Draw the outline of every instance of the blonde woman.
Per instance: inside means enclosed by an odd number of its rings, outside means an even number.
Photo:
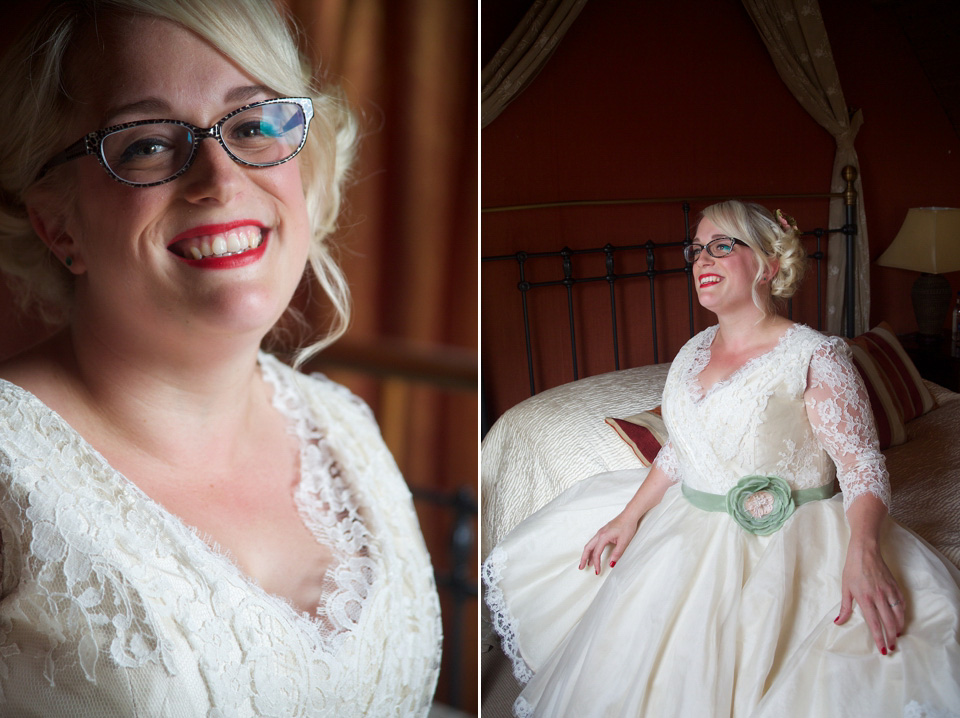
[[[921,541],[887,519],[890,487],[867,396],[842,340],[827,337],[775,314],[775,302],[792,296],[802,276],[804,258],[794,220],[757,205],[731,201],[705,208],[693,243],[685,249],[701,304],[716,315],[718,323],[689,340],[672,362],[661,406],[670,438],[649,470],[614,472],[585,479],[515,528],[491,553],[483,568],[488,601],[518,678],[528,684],[514,706],[517,715],[630,717],[941,716],[960,711],[960,572]],[[571,537],[594,533],[585,546],[575,546]],[[832,496],[835,474],[843,494]]]
[[[353,151],[355,125],[336,94],[313,87],[285,20],[269,0],[71,0],[53,3],[2,62],[0,96],[8,117],[0,148],[0,261],[24,305],[62,327],[48,340],[0,366],[0,714],[22,716],[425,716],[439,668],[439,609],[430,566],[408,491],[366,407],[341,386],[298,374],[261,350],[261,343],[283,317],[301,280],[312,284],[329,299],[331,321],[323,345],[341,334],[348,318],[348,291],[328,244]]]

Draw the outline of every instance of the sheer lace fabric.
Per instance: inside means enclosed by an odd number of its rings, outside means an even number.
[[[346,390],[321,377],[307,379],[262,354],[262,375],[274,386],[274,403],[301,445],[301,480],[294,496],[305,524],[334,554],[315,616],[297,612],[289,603],[262,590],[194,532],[119,474],[57,415],[28,393],[0,382],[0,413],[6,420],[0,439],[0,525],[3,541],[3,575],[0,602],[0,713],[20,715],[122,716],[402,716],[427,714],[439,666],[439,609],[430,566],[408,492],[367,408]]]

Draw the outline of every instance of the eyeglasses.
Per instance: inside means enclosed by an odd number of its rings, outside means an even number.
[[[201,140],[215,138],[231,158],[239,164],[254,167],[270,167],[289,161],[303,148],[314,112],[310,98],[280,98],[253,103],[234,110],[209,128],[201,128],[180,120],[142,120],[113,126],[89,133],[50,159],[39,172],[38,180],[57,165],[88,155],[96,155],[103,168],[117,181],[134,187],[149,187],[172,181],[186,172],[194,161]]]
[[[728,237],[719,237],[704,245],[693,243],[684,247],[684,257],[687,262],[691,264],[695,263],[700,255],[701,251],[705,249],[710,256],[718,259],[722,259],[732,253],[736,245],[749,246],[739,239]]]

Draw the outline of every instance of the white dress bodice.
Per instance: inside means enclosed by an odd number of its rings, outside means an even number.
[[[831,482],[838,474],[846,506],[864,492],[873,494],[889,505],[889,484],[866,391],[841,338],[829,338],[803,325],[792,325],[772,349],[754,358],[704,392],[699,377],[710,360],[710,348],[718,327],[711,327],[694,337],[681,349],[672,365],[664,388],[663,416],[670,438],[656,464],[695,490],[725,495],[743,476],[760,475],[781,477],[794,489],[809,489]]]
[[[334,553],[315,615],[297,612],[290,603],[263,590],[223,554],[125,478],[54,412],[22,388],[0,381],[0,530],[4,544],[0,598],[0,715],[244,717],[249,716],[423,716],[428,711],[439,667],[439,607],[431,568],[408,490],[367,407],[347,390],[322,377],[301,376],[266,354],[260,357],[261,370],[274,389],[273,401],[300,443],[301,478],[294,497],[305,526]]]

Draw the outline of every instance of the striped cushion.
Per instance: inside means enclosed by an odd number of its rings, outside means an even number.
[[[654,409],[621,419],[609,417],[604,419],[629,446],[644,466],[650,467],[668,437],[660,412],[660,406]]]
[[[901,408],[889,379],[872,356],[861,337],[846,341],[850,347],[854,364],[864,382],[874,416],[881,450],[906,442],[907,437]]]
[[[857,337],[883,371],[901,407],[904,422],[909,422],[936,407],[936,403],[920,376],[919,373],[893,332],[889,324],[881,322],[877,327]]]

